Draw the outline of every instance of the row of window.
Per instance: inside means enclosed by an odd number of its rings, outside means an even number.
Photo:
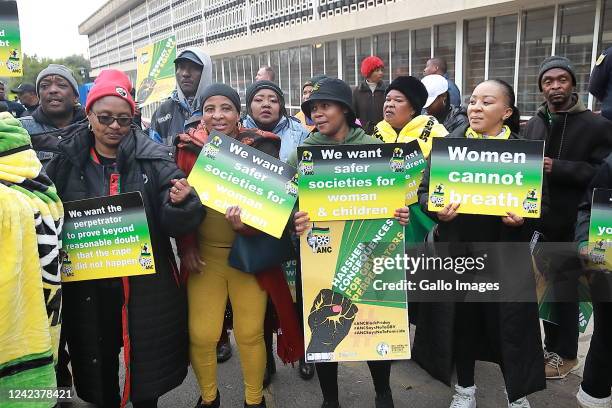
[[[564,55],[573,62],[576,73],[578,94],[586,104],[590,103],[587,90],[589,77],[595,59],[600,51],[612,45],[612,0],[588,0],[579,2],[534,9],[507,15],[472,19],[413,30],[407,30],[356,38],[350,38],[269,51],[256,55],[245,55],[214,60],[213,74],[215,79],[230,84],[244,97],[246,87],[252,82],[259,66],[271,65],[277,76],[276,80],[285,94],[286,103],[295,112],[301,103],[301,85],[314,75],[326,74],[340,77],[354,87],[362,80],[359,70],[360,62],[369,55],[378,55],[386,64],[386,81],[403,74],[421,76],[427,60],[433,56],[443,57],[447,60],[449,76],[461,85],[465,102],[472,89],[481,81],[491,78],[503,79],[514,87],[517,95],[517,105],[524,116],[532,116],[543,100],[537,85],[537,76],[541,62],[550,55]],[[463,37],[460,50],[456,50],[458,34]]]

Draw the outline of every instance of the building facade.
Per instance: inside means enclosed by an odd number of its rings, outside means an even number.
[[[135,80],[135,49],[175,34],[179,50],[189,46],[201,46],[213,58],[213,78],[237,89],[243,98],[260,65],[271,65],[276,73],[276,81],[284,92],[288,109],[296,113],[301,101],[301,85],[313,75],[324,74],[339,77],[354,86],[360,83],[359,64],[368,55],[378,55],[386,63],[386,80],[402,74],[421,76],[426,61],[434,55],[447,59],[449,74],[461,90],[464,101],[476,84],[488,78],[501,78],[514,86],[522,116],[531,116],[543,100],[537,86],[538,68],[543,59],[551,55],[565,55],[573,61],[576,71],[578,92],[588,106],[597,110],[597,104],[587,92],[589,75],[599,53],[612,44],[612,0],[435,0],[429,1],[399,0],[110,0],[78,27],[81,33],[88,35],[93,77],[104,68],[113,67],[125,70]]]

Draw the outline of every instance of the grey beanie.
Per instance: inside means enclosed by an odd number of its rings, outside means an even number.
[[[208,86],[204,89],[201,96],[202,103],[203,107],[207,99],[213,96],[224,96],[228,98],[233,104],[236,108],[239,113],[241,109],[240,97],[236,90],[227,85],[220,83],[216,83]]]
[[[550,56],[543,61],[540,67],[538,78],[538,86],[540,91],[542,91],[542,87],[541,82],[543,75],[548,71],[552,69],[557,68],[562,69],[568,72],[571,76],[574,85],[575,87],[577,82],[576,80],[575,71],[573,66],[571,62],[568,58],[561,56]]]
[[[68,81],[72,87],[76,96],[79,96],[78,88],[78,84],[72,73],[70,69],[63,65],[55,64],[51,64],[41,71],[38,75],[36,81],[36,92],[39,97],[39,84],[43,78],[52,75],[57,75],[62,77]]]

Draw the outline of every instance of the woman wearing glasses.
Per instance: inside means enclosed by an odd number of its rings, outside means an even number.
[[[168,237],[182,235],[193,231],[203,220],[204,208],[176,165],[171,150],[152,141],[142,131],[131,124],[135,108],[129,79],[122,71],[106,70],[100,74],[88,96],[86,104],[87,120],[66,129],[58,147],[59,153],[49,164],[47,171],[51,179],[55,181],[59,195],[64,202],[137,191],[141,193],[148,221],[155,264],[155,273],[141,276],[80,281],[63,284],[63,323],[66,331],[76,391],[81,399],[105,407],[119,407],[121,402],[131,401],[135,407],[156,407],[158,397],[181,384],[186,375],[188,362],[187,311],[185,288],[181,286]],[[126,365],[126,377],[122,398],[119,385],[119,351],[124,347],[122,363]]]

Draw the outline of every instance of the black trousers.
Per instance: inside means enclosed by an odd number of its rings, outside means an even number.
[[[316,363],[315,366],[323,396],[325,401],[333,402],[338,401],[338,380],[337,376],[338,368],[338,363],[329,362],[327,363]],[[379,394],[390,392],[390,377],[391,361],[368,361],[367,363],[370,370],[376,393]]]
[[[122,332],[122,321],[123,289],[119,280],[107,281],[100,281],[97,290],[99,308],[98,313],[100,325],[100,331],[101,335],[99,339],[101,354],[101,362],[102,380],[104,396],[103,408],[118,408],[121,402],[119,382],[119,355],[123,345]],[[132,401],[134,408],[157,408],[157,398],[154,399],[145,401]]]
[[[597,398],[605,398],[611,395],[612,379],[612,303],[594,303],[594,329],[585,363],[582,385],[582,389],[591,396]]]
[[[556,353],[565,360],[572,360],[577,358],[579,330],[579,307],[578,302],[572,302],[568,303],[553,303],[552,306],[555,310],[555,314],[558,318],[558,324],[554,324],[546,321],[543,322],[545,337],[544,343],[547,351]]]

